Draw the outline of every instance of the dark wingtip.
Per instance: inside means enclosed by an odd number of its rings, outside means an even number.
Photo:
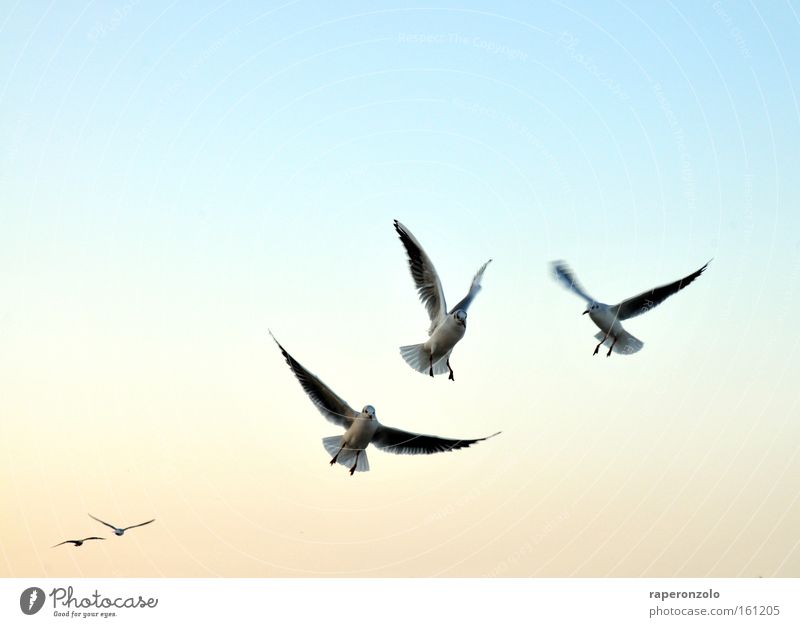
[[[285,354],[285,350],[284,349],[280,343],[271,331],[271,330],[267,329],[270,336],[279,348],[281,352]]]
[[[402,242],[404,239],[409,237],[408,231],[405,227],[399,220],[395,219],[394,222],[394,228]]]

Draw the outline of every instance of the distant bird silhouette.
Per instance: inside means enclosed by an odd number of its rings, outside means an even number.
[[[78,547],[82,546],[84,542],[91,540],[103,540],[106,538],[98,537],[88,537],[78,540],[67,540],[58,544],[54,545],[50,548],[54,548],[65,544],[70,543],[74,544],[74,546]]]
[[[100,519],[90,514],[88,514],[91,518],[112,529],[116,536],[121,536],[128,530],[134,528],[143,526],[151,523],[155,521],[155,519],[152,519],[146,522],[141,523],[122,528],[119,528]]]

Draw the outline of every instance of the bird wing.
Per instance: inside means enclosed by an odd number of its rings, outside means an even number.
[[[88,514],[91,518],[112,529],[116,531],[117,528],[113,525],[101,520],[98,518],[90,514]]]
[[[395,220],[394,225],[399,237],[405,248],[407,253],[410,271],[420,298],[428,313],[431,323],[429,330],[429,336],[446,315],[446,302],[440,280],[433,264],[415,237],[399,221]]]
[[[390,453],[415,455],[420,454],[431,454],[465,448],[477,442],[485,440],[497,435],[501,432],[482,438],[457,440],[422,434],[418,434],[380,425],[373,437],[371,443],[382,450]]]
[[[593,302],[594,300],[585,290],[580,284],[569,266],[564,261],[556,261],[551,264],[554,277],[566,287],[588,302]]]
[[[83,539],[82,541],[84,542],[90,540],[104,540],[105,538],[93,536],[94,537],[88,537]]]
[[[490,259],[482,265],[472,280],[468,294],[451,309],[450,314],[458,310],[462,310],[466,311],[475,297],[481,289],[481,282],[485,269],[492,260]]]
[[[274,336],[272,336],[291,369],[312,402],[327,420],[347,429],[358,415],[345,401],[338,396],[318,378],[307,370],[288,353],[280,344]]]
[[[154,519],[149,520],[149,521],[129,526],[124,528],[123,531],[126,531],[130,529],[143,526],[151,523],[155,521],[155,519]]]
[[[702,274],[710,262],[708,262],[703,266],[691,274],[675,282],[657,287],[637,295],[611,307],[611,311],[615,314],[618,319],[623,320],[635,317],[644,313],[655,307],[672,295],[676,293],[691,283]]]
[[[67,540],[52,546],[51,548],[55,548],[62,545],[69,543],[76,543],[76,541],[74,540]]]

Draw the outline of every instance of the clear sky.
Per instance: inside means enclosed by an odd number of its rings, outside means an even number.
[[[3,2],[0,13],[0,576],[800,576],[800,332],[800,214],[798,210],[800,9],[787,2],[436,2],[115,2]],[[470,449],[424,458],[369,452],[372,471],[350,478],[342,467],[330,468],[320,439],[338,432],[310,404],[268,336],[269,327],[293,355],[357,408],[371,402],[384,424],[451,437],[501,436]],[[465,336],[453,354],[456,383],[419,376],[399,358],[398,345],[424,341],[428,324],[391,223],[397,217],[414,232],[435,262],[451,304],[462,297],[476,268],[492,257]],[[592,356],[595,330],[578,300],[549,277],[548,262],[565,258],[593,296],[609,304],[691,272],[713,257],[709,270],[685,291],[625,326],[646,344],[636,356]],[[59,541],[102,531],[88,513],[122,525],[157,517],[157,523],[93,546],[48,548]]]

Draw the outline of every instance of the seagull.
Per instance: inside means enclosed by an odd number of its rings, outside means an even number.
[[[696,271],[677,281],[647,291],[614,305],[609,305],[595,301],[582,287],[569,267],[562,261],[552,262],[552,268],[555,278],[587,302],[587,308],[582,314],[589,314],[592,321],[602,330],[594,336],[599,340],[593,354],[597,354],[601,345],[608,344],[607,358],[613,351],[623,354],[631,354],[637,352],[643,347],[643,343],[624,329],[620,321],[641,315],[660,304],[670,296],[676,293],[691,283],[704,272],[710,261]]]
[[[449,371],[449,380],[454,381],[454,373],[449,360],[453,348],[464,336],[466,331],[467,309],[480,290],[483,274],[491,259],[482,265],[472,280],[468,294],[448,312],[444,294],[438,275],[433,264],[417,240],[403,224],[395,219],[394,227],[407,252],[410,271],[420,298],[427,310],[431,323],[428,331],[429,340],[424,343],[399,347],[402,357],[414,370],[434,376]]]
[[[495,436],[501,432],[483,438],[456,440],[414,433],[382,425],[377,419],[375,407],[366,404],[360,412],[353,409],[318,378],[307,370],[284,349],[274,336],[272,336],[286,361],[311,401],[327,420],[345,429],[345,434],[323,438],[323,445],[332,457],[330,465],[337,463],[349,468],[351,477],[356,471],[365,472],[369,470],[366,448],[370,443],[384,451],[395,454],[424,455],[464,448]]]
[[[98,518],[90,514],[88,514],[91,518],[105,525],[113,530],[116,536],[121,536],[128,530],[134,528],[143,526],[151,523],[155,521],[155,519],[152,519],[146,522],[122,528],[118,528],[113,525],[101,520]]]
[[[76,547],[82,546],[84,542],[91,540],[103,540],[106,538],[98,537],[88,537],[78,540],[67,540],[58,544],[54,545],[50,548],[54,548],[64,544],[71,543]]]

